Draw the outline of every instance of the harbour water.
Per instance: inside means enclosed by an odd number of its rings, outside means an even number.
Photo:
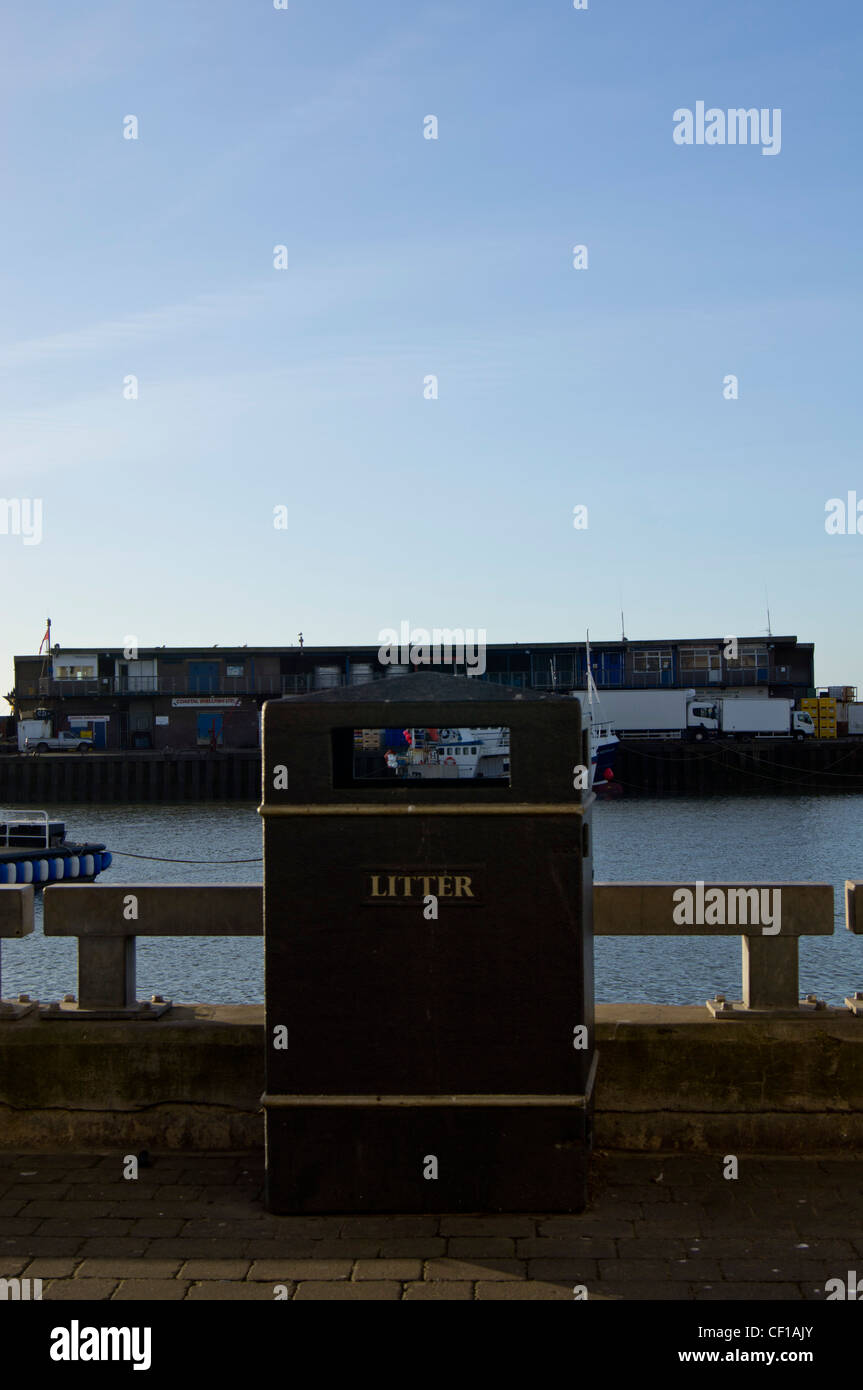
[[[769,796],[620,800],[598,803],[594,810],[594,860],[596,880],[669,880],[684,884],[702,880],[820,881],[833,883],[835,895],[835,936],[800,940],[800,989],[836,1004],[863,983],[863,941],[844,930],[844,879],[863,878],[863,799],[851,793],[817,797]],[[114,864],[99,882],[121,884],[261,883],[261,822],[254,802],[161,805],[52,805],[51,814],[65,820],[70,838],[104,841],[115,855]],[[739,998],[741,948],[737,937],[668,939],[635,937],[596,941],[596,1002],[701,1003],[716,992]],[[137,946],[138,998],[157,992],[178,1002],[263,1003],[263,942],[251,938],[141,938]],[[10,999],[23,991],[43,1001],[76,991],[76,941],[41,935],[41,902],[37,894],[37,927],[33,937],[3,943],[3,994]],[[161,862],[165,860],[207,860],[203,863]]]

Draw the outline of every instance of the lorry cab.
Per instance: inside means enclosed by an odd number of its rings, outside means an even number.
[[[697,702],[688,706],[687,713],[687,727],[692,730],[691,737],[697,741],[706,737],[708,733],[718,731],[719,726],[718,711],[715,704]]]
[[[808,711],[794,711],[792,718],[792,730],[795,737],[799,740],[807,736],[814,736],[816,732],[814,722],[811,715]]]

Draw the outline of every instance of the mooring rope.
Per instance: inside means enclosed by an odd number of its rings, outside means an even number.
[[[170,858],[159,856],[152,856],[121,851],[111,849],[111,853],[126,857],[130,857],[157,862],[164,862],[188,864],[208,865],[216,867],[226,864],[258,863],[263,862],[263,856],[245,859],[222,859],[215,861],[207,861],[195,859]]]

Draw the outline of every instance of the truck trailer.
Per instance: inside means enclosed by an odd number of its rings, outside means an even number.
[[[595,722],[606,722],[612,724],[619,736],[654,738],[681,738],[687,726],[687,704],[695,695],[695,689],[637,690],[601,690],[595,694],[593,704],[589,706],[587,692],[574,692],[581,702],[583,709],[591,708]]]
[[[793,700],[786,698],[741,698],[711,699],[690,700],[687,710],[689,735],[697,739],[707,737],[793,737],[799,740],[815,734],[814,723],[808,711],[795,711]]]

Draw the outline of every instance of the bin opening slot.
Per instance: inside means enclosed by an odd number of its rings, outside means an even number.
[[[450,785],[454,780],[477,791],[488,786],[510,786],[510,729],[498,727],[437,727],[433,728],[407,728],[337,729],[332,732],[334,785],[338,787],[365,786],[389,786],[407,783],[419,790]]]

